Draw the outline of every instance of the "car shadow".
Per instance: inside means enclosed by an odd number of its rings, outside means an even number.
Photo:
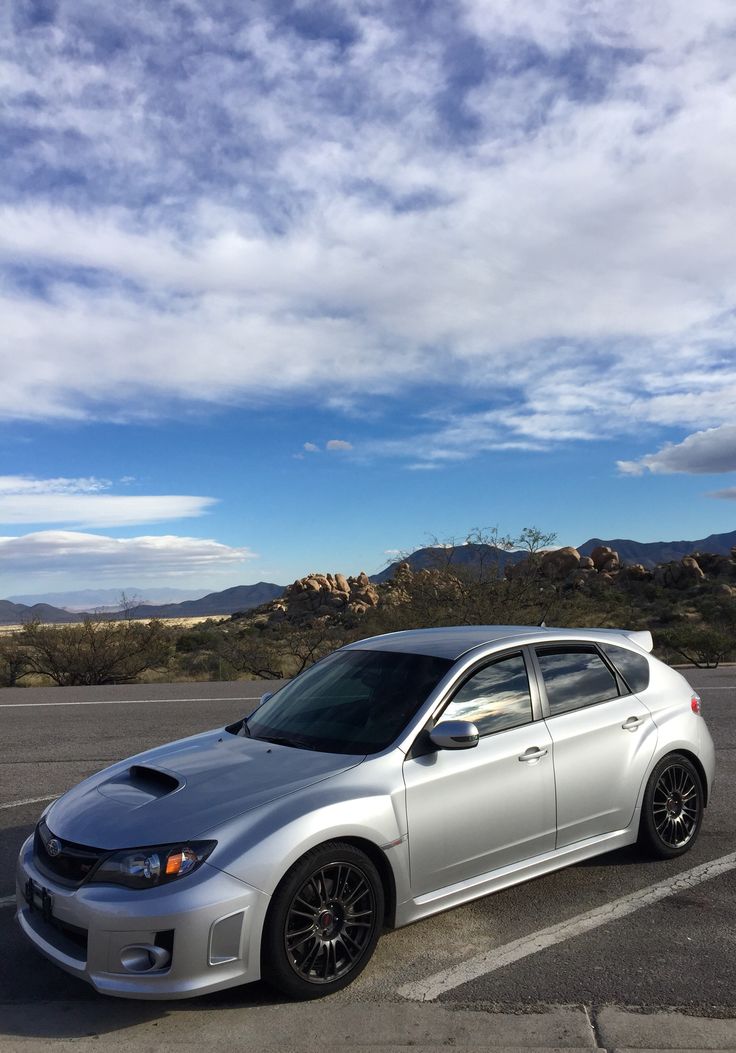
[[[634,844],[583,860],[573,865],[577,868],[587,868],[605,866],[616,866],[639,865],[645,864],[651,861],[639,847]]]

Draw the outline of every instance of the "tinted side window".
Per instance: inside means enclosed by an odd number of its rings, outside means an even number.
[[[441,719],[455,719],[473,721],[482,735],[525,724],[532,720],[532,709],[528,678],[522,654],[514,654],[481,668],[466,681],[443,712]]]
[[[578,646],[537,648],[536,652],[543,677],[550,708],[551,715],[577,709],[614,698],[619,694],[615,677],[594,648]]]
[[[601,648],[616,668],[632,692],[637,693],[644,691],[649,686],[650,672],[649,662],[646,657],[622,647],[602,643]]]

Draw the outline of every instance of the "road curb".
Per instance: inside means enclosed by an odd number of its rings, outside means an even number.
[[[71,1045],[77,1053],[99,1053],[100,1040],[113,1039],[117,1053],[143,1053],[161,1047],[213,1047],[301,1053],[349,1051],[353,1053],[432,1053],[450,1048],[488,1053],[565,1053],[603,1049],[620,1053],[676,1053],[736,1050],[736,1020],[687,1016],[676,1012],[642,1013],[612,1006],[589,1012],[585,1006],[550,1006],[546,1011],[517,1013],[447,1007],[434,1004],[306,1003],[263,1005],[215,1006],[97,1000],[79,1003],[58,1002],[0,1006],[0,1048],[3,1053],[48,1053],[49,1046]]]
[[[649,1013],[643,1013],[615,1007],[605,1007],[597,1012],[595,1020],[599,1045],[610,1050],[673,1050],[736,1050],[736,1019],[696,1017],[672,1011]]]
[[[353,1053],[410,1049],[414,1052],[451,1047],[472,1050],[595,1050],[595,1039],[584,1007],[552,1007],[546,1012],[516,1014],[430,1005],[391,1003],[320,1002],[210,1007],[177,1003],[140,1003],[98,1000],[81,1003],[55,1003],[0,1006],[0,1048],[5,1053],[15,1044],[27,1053],[72,1040],[74,1050],[84,1050],[88,1044],[99,1053],[100,1039],[113,1039],[117,1053],[147,1050],[159,1045],[210,1048],[297,1051],[334,1051],[348,1049]]]

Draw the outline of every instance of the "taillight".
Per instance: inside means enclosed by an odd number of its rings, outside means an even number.
[[[696,714],[701,715],[702,711],[701,706],[701,698],[697,693],[693,693],[691,700],[691,707],[692,711]]]

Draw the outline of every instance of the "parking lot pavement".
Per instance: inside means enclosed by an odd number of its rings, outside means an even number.
[[[270,683],[161,685],[98,689],[0,690],[0,723],[4,748],[0,763],[0,984],[0,1047],[4,1053],[16,1038],[27,1051],[53,1038],[74,1038],[84,1048],[87,1036],[114,1034],[117,1049],[234,1039],[257,1048],[313,1049],[321,1026],[321,1047],[392,1048],[434,1049],[450,1044],[475,1048],[736,1048],[736,868],[726,868],[657,899],[649,890],[729,857],[736,848],[736,816],[729,803],[736,798],[736,667],[685,673],[703,697],[705,715],[717,748],[717,783],[698,843],[688,855],[671,862],[644,862],[633,849],[602,856],[383,936],[371,965],[350,988],[317,1005],[281,1005],[261,983],[184,1003],[131,1003],[106,999],[43,960],[25,943],[12,920],[13,864],[18,849],[47,800],[111,761],[162,742],[226,723],[249,711]],[[461,979],[422,1003],[403,998],[399,992],[439,974]],[[575,930],[575,920],[645,896],[645,904],[588,929]],[[498,953],[513,945],[516,956],[498,965]],[[547,943],[539,936],[553,929],[566,937]],[[494,969],[477,971],[477,962],[490,956]]]

